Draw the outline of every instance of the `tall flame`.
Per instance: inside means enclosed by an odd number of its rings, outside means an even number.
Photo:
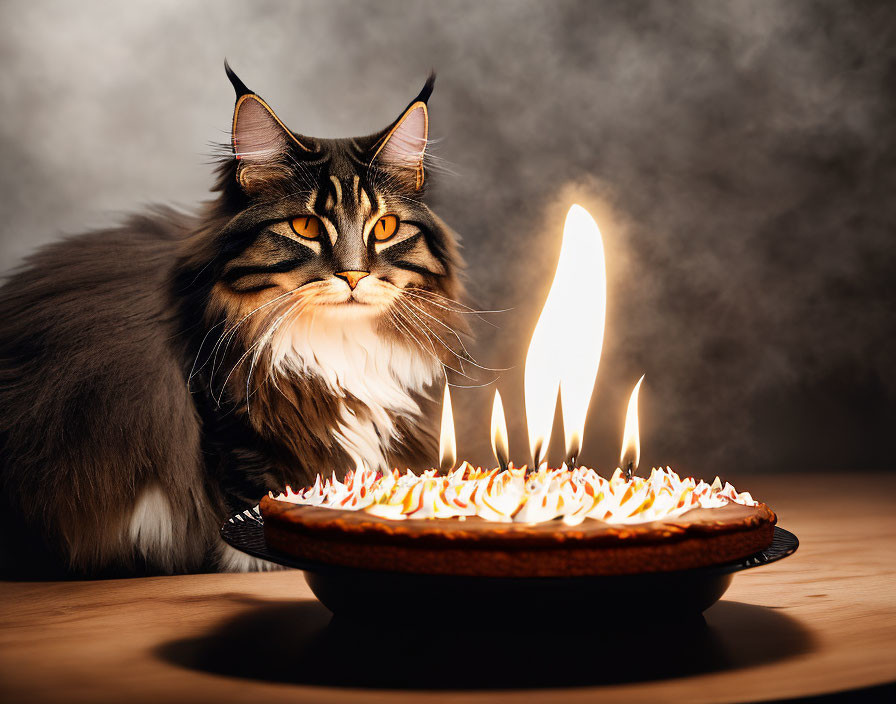
[[[453,468],[456,462],[457,453],[455,431],[451,401],[448,384],[446,383],[444,393],[441,422],[440,443],[439,454],[440,466],[443,471],[447,471]]]
[[[645,375],[642,375],[634,387],[629,400],[625,422],[622,447],[620,457],[620,466],[629,478],[637,470],[640,460],[639,420],[638,415],[638,399],[640,387]]]
[[[496,388],[491,419],[491,437],[493,452],[499,466],[503,469],[507,468],[509,461],[509,449],[507,429],[503,405],[499,391]]]
[[[558,390],[560,391],[567,456],[573,458],[580,454],[587,412],[598,370],[604,334],[606,306],[606,273],[603,246],[599,228],[586,209],[574,204],[567,214],[560,254],[554,278],[545,304],[534,331],[527,354],[525,372],[525,400],[530,448],[536,467],[543,458],[551,434]]]

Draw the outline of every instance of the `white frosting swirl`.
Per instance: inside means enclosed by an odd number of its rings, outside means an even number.
[[[589,468],[542,469],[527,474],[525,468],[484,470],[465,463],[444,476],[431,469],[418,476],[409,470],[402,475],[397,469],[385,474],[364,467],[348,473],[343,482],[333,478],[322,480],[319,475],[312,486],[295,492],[288,486],[285,493],[270,496],[275,499],[297,504],[344,510],[359,510],[390,520],[441,518],[464,519],[470,515],[494,522],[538,523],[558,519],[569,525],[576,525],[587,519],[616,524],[635,524],[678,516],[695,508],[719,508],[731,502],[749,506],[758,505],[748,492],[738,493],[735,487],[716,478],[712,484],[689,477],[681,478],[670,468],[652,469],[648,478],[636,477],[627,482],[618,468],[608,481]]]

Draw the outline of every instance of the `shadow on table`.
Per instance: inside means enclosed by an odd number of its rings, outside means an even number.
[[[419,613],[412,626],[394,627],[388,608],[374,623],[342,623],[317,601],[281,602],[253,609],[223,623],[202,637],[169,642],[156,649],[162,659],[184,667],[236,677],[323,686],[405,689],[474,689],[582,686],[661,679],[741,668],[788,658],[813,649],[812,635],[797,621],[775,610],[737,602],[721,601],[701,616],[682,621],[650,625],[628,623],[582,622],[580,605],[558,604],[556,624],[475,625],[462,613],[451,612],[449,596],[427,613]],[[613,611],[624,607],[604,604],[601,608]]]

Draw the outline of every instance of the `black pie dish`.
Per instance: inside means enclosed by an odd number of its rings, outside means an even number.
[[[594,576],[517,578],[434,575],[379,571],[328,564],[296,558],[268,547],[265,541],[262,516],[257,506],[231,518],[221,528],[221,536],[229,545],[252,556],[304,571],[306,580],[313,593],[334,614],[351,618],[369,618],[372,603],[379,603],[379,597],[388,596],[390,607],[386,613],[376,610],[380,618],[425,618],[434,603],[448,604],[452,613],[463,619],[474,613],[486,614],[492,619],[504,614],[513,619],[523,608],[528,617],[540,612],[556,614],[563,606],[582,607],[603,619],[613,619],[618,612],[631,619],[634,614],[653,619],[666,616],[698,615],[721,598],[731,583],[735,573],[774,562],[793,554],[799,546],[797,536],[776,526],[772,546],[744,558],[723,564],[672,572],[656,572],[617,576]]]

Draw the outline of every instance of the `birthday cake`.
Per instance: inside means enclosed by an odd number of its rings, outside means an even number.
[[[681,477],[669,468],[652,470],[649,477],[626,479],[619,470],[608,480],[589,468],[482,470],[465,464],[442,476],[431,470],[418,476],[410,471],[382,473],[364,468],[349,473],[343,481],[319,478],[311,488],[263,497],[260,505],[264,520],[265,539],[269,547],[301,559],[335,565],[385,571],[491,577],[554,577],[665,572],[726,563],[757,552],[771,545],[776,515],[765,505],[717,479],[711,483]]]

